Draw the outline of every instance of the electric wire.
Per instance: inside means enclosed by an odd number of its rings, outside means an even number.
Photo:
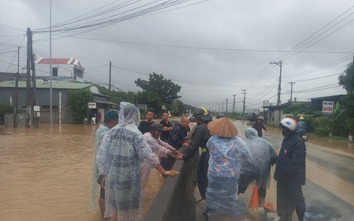
[[[280,56],[273,60],[284,60],[288,58],[293,55],[294,55],[294,51],[297,51],[306,49],[308,44],[315,40],[315,39],[319,37],[344,20],[349,17],[353,14],[353,12],[348,15],[344,18],[330,27],[328,29],[327,27],[351,10],[354,8],[354,6],[352,6],[346,10],[328,23],[324,26],[308,37],[306,38],[291,49],[286,53]],[[326,36],[326,37],[332,34],[340,29],[340,28],[332,32]],[[325,39],[323,38],[308,46],[309,47],[321,40]],[[353,20],[342,26],[341,27],[341,28],[347,25],[353,21]],[[323,32],[321,31],[324,30]]]

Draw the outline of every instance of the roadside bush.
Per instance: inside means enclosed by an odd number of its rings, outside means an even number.
[[[333,132],[334,124],[334,117],[329,115],[330,116],[321,116],[313,119],[312,126],[314,129],[314,133],[320,136],[329,136],[327,135],[331,132]]]
[[[0,104],[0,125],[4,125],[4,117],[6,113],[13,113],[13,107],[9,104]]]
[[[78,91],[80,92],[76,92],[69,94],[69,105],[72,111],[73,117],[73,123],[78,124],[83,124],[88,112],[88,102],[92,100],[93,96],[89,90],[82,90]]]
[[[279,128],[280,127],[278,122],[271,122],[267,123],[267,126],[270,127],[275,128]]]

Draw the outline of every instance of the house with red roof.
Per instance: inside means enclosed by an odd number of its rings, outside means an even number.
[[[65,79],[78,81],[80,82],[84,82],[84,68],[83,68],[78,60],[73,58],[52,58],[52,59],[40,57],[36,62],[36,76],[50,76],[50,62],[52,65],[52,77],[55,78]]]

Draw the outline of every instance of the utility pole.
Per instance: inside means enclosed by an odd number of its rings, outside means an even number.
[[[231,95],[233,96],[233,113],[235,113],[235,100],[236,94]]]
[[[109,63],[109,98],[111,101],[111,60]]]
[[[219,112],[221,112],[220,106],[221,104],[220,103],[218,104],[219,108]]]
[[[49,45],[50,63],[50,128],[52,128],[53,120],[53,101],[52,96],[53,98],[52,91],[52,79],[53,75],[52,64],[52,0],[50,0],[50,5],[49,22]]]
[[[226,111],[225,111],[227,114],[228,110],[228,99],[226,99]]]
[[[18,98],[18,89],[19,73],[19,59],[20,47],[18,47],[18,53],[17,64],[18,62],[17,66],[17,70],[15,84],[15,93],[14,110],[14,128],[18,127],[17,126],[17,114]]]
[[[225,111],[224,110],[224,103],[222,101],[222,108],[221,112]]]
[[[32,105],[31,86],[30,81],[31,83],[31,76],[30,74],[31,70],[30,65],[31,67],[31,56],[32,34],[30,28],[27,28],[27,63],[26,82],[26,127],[30,127],[31,123],[32,113],[31,114]]]
[[[277,103],[279,114],[279,123],[281,119],[280,120],[281,116],[281,111],[280,107],[281,103],[280,97],[281,93],[281,85],[282,69],[282,61],[277,61],[279,62],[270,62],[270,64],[275,64],[279,66],[280,68],[279,82],[278,85],[278,92]]]
[[[290,83],[291,87],[290,96],[290,103],[292,103],[292,99],[293,89],[293,84],[297,83],[295,82],[287,82]]]
[[[246,89],[241,89],[242,93],[240,93],[244,95],[243,104],[243,108],[242,121],[244,121],[245,110],[245,106],[246,94]]]

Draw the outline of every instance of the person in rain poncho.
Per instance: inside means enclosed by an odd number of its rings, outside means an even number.
[[[112,128],[116,125],[118,124],[118,112],[116,111],[109,111],[105,113],[104,118],[104,122],[100,124],[99,128],[96,131],[96,154],[102,141],[105,134]],[[97,183],[100,184],[102,180],[103,176],[98,176],[98,168],[96,162],[96,156],[95,154],[93,170],[92,185],[91,197],[90,204],[91,208],[95,207],[97,187]],[[101,218],[103,218],[105,209],[105,193],[104,189],[101,185],[100,188],[100,196],[98,202],[101,214]]]
[[[239,181],[239,193],[244,193],[248,186],[251,181],[256,180],[256,184],[258,187],[258,204],[260,207],[264,207],[266,192],[266,188],[268,188],[270,183],[270,173],[271,165],[275,164],[277,159],[277,155],[273,147],[269,142],[264,139],[259,137],[256,129],[252,128],[247,128],[245,131],[246,140],[245,140],[247,144],[250,149],[251,154],[249,159],[242,165],[240,178]]]
[[[134,105],[124,102],[120,102],[119,124],[111,129],[104,138],[98,150],[96,158],[99,172],[99,175],[103,175],[102,184],[105,188],[106,209],[104,216],[106,218],[110,217],[110,221],[131,221],[141,219],[143,214],[143,196],[141,190],[141,183],[140,164],[142,160],[146,160],[150,163],[152,167],[156,167],[162,174],[166,173],[159,163],[158,159],[146,142],[138,128],[140,116],[140,112]]]
[[[236,128],[228,118],[224,117],[208,123],[208,128],[212,136],[206,144],[210,154],[208,172],[208,185],[206,190],[207,212],[208,217],[230,216],[233,217],[241,216],[246,214],[246,207],[238,200],[238,182],[240,169],[243,162],[249,158],[249,149],[246,143],[240,137],[236,136],[238,132]]]

